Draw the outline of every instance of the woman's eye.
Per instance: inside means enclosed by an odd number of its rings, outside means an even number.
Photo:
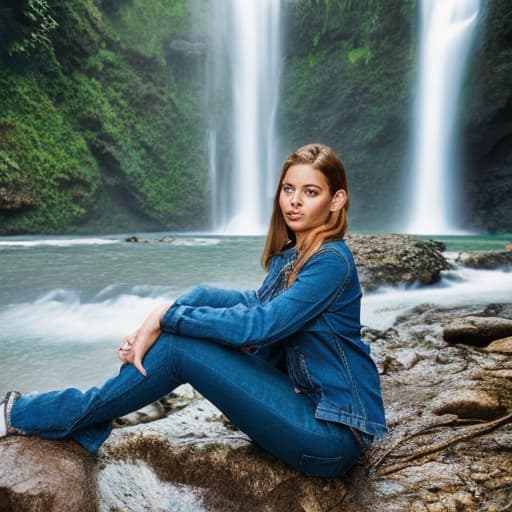
[[[288,185],[283,185],[282,187],[282,191],[285,193],[291,193],[292,191],[292,187]]]
[[[316,196],[318,194],[317,190],[313,189],[306,189],[306,194],[309,196]]]

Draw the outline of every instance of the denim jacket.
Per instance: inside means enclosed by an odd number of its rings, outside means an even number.
[[[164,331],[192,337],[208,339],[236,348],[249,347],[255,357],[262,357],[287,372],[297,392],[306,393],[316,405],[315,416],[319,419],[345,424],[360,431],[366,443],[386,432],[383,403],[381,397],[379,376],[368,346],[360,340],[360,308],[361,290],[355,264],[350,250],[342,240],[323,244],[319,251],[305,264],[290,287],[286,288],[286,277],[296,258],[295,247],[285,250],[271,257],[268,274],[258,291],[223,290],[206,286],[198,286],[177,300],[161,319],[161,326]]]

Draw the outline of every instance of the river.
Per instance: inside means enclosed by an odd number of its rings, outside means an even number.
[[[123,336],[134,330],[152,308],[163,300],[174,299],[198,282],[239,289],[256,288],[265,274],[258,264],[264,239],[260,237],[193,235],[153,233],[137,235],[148,240],[171,236],[174,242],[148,243],[126,243],[126,235],[75,237],[0,237],[0,391],[15,389],[24,392],[35,390],[41,391],[68,386],[83,388],[100,383],[118,369],[116,351]],[[390,325],[398,314],[415,305],[428,302],[446,306],[473,303],[512,302],[512,272],[475,270],[457,267],[444,273],[442,281],[433,287],[388,288],[363,296],[362,324],[381,329]],[[459,250],[502,248],[508,239],[492,237],[449,237],[443,240],[448,248],[447,256],[453,258]]]

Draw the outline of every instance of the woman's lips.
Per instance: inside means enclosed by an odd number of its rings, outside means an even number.
[[[302,216],[300,213],[296,212],[289,212],[285,214],[288,220],[294,221],[299,220]]]

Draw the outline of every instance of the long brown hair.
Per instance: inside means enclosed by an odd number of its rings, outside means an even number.
[[[340,158],[330,147],[316,143],[302,146],[291,153],[284,162],[273,203],[273,209],[261,261],[263,268],[268,271],[269,260],[275,254],[281,251],[285,246],[296,243],[295,234],[285,223],[279,204],[282,183],[287,172],[290,167],[297,164],[309,164],[316,170],[320,171],[326,178],[331,196],[335,195],[338,190],[345,190],[348,199],[339,211],[331,212],[326,223],[308,234],[302,246],[297,248],[297,257],[291,271],[288,276],[288,287],[292,284],[300,270],[309,259],[320,247],[327,240],[343,239],[347,229],[347,212],[349,204],[346,171],[343,163]]]

